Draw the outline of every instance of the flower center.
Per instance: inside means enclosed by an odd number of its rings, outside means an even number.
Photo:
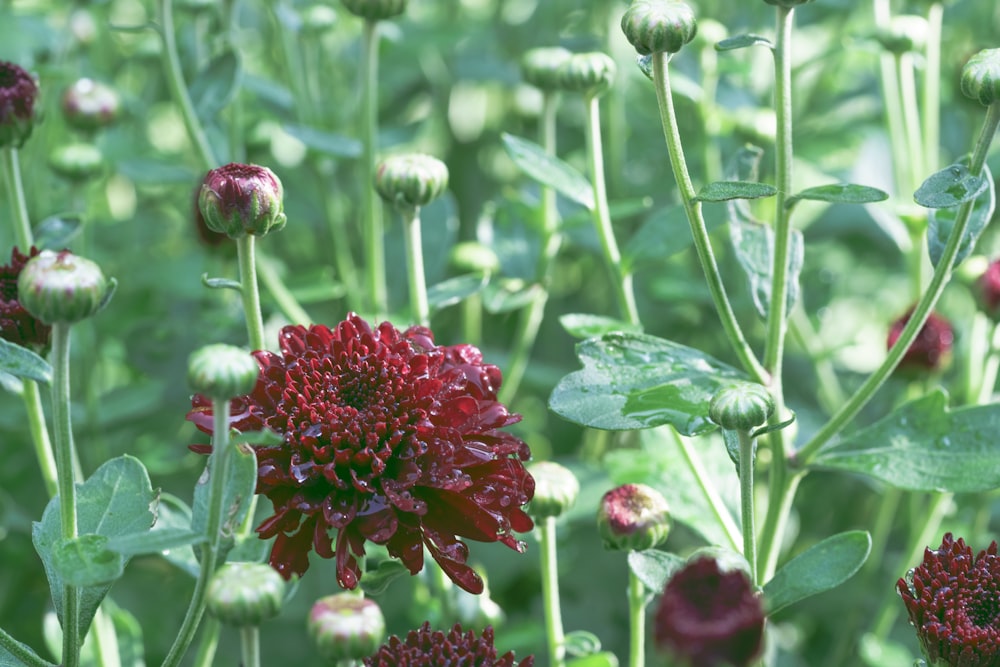
[[[981,595],[977,595],[970,603],[968,607],[968,615],[973,624],[982,628],[996,628],[1000,623],[1000,600],[997,596],[995,591],[979,591]]]

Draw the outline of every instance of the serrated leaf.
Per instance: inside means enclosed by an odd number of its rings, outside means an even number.
[[[52,379],[52,368],[48,362],[31,350],[0,338],[0,371],[19,378],[32,380],[49,385]]]
[[[717,181],[708,184],[703,187],[694,199],[703,202],[722,202],[737,199],[754,199],[774,196],[778,190],[772,185],[754,182],[742,181]]]
[[[489,282],[488,275],[467,274],[445,280],[430,287],[427,292],[427,297],[431,311],[435,312],[452,305],[456,304],[469,297],[482,291]]]
[[[763,36],[754,34],[742,34],[722,40],[715,45],[715,49],[720,52],[746,48],[751,46],[760,45],[773,49],[774,45],[770,40]]]
[[[253,448],[244,443],[238,444],[229,442],[231,450],[227,458],[228,468],[223,496],[223,523],[221,529],[224,535],[229,536],[223,542],[223,554],[220,558],[220,563],[225,561],[225,555],[233,545],[232,536],[245,517],[249,506],[249,502],[255,491],[257,478],[257,462]],[[206,463],[206,468],[196,484],[192,509],[191,529],[211,539],[206,533],[209,507],[209,493],[212,470],[211,465],[215,458],[211,457]]]
[[[235,50],[229,49],[216,56],[195,76],[190,85],[190,94],[193,105],[199,117],[206,120],[211,119],[232,100],[239,86],[242,70],[239,54]]]
[[[708,418],[708,404],[715,392],[730,380],[747,379],[743,373],[693,348],[645,334],[613,333],[576,344],[576,352],[584,368],[565,376],[550,395],[549,406],[557,414],[580,425],[609,430],[631,430],[671,424],[685,435],[704,433],[717,428]]]
[[[954,261],[953,267],[963,262],[973,250],[977,241],[991,219],[996,206],[996,197],[994,181],[988,167],[984,165],[983,172],[987,187],[973,202],[969,218]],[[941,258],[962,207],[932,209],[928,216],[928,229],[927,233],[928,253],[932,264],[936,267]]]
[[[35,241],[34,245],[40,249],[50,249],[56,251],[66,248],[72,239],[78,235],[82,227],[80,216],[75,214],[52,215],[41,221],[34,229]]]
[[[564,196],[591,210],[595,207],[591,182],[577,170],[557,157],[547,154],[543,148],[537,144],[509,134],[503,133],[502,138],[505,150],[518,167],[527,175],[542,184],[552,188]]]
[[[361,141],[352,137],[330,133],[320,129],[302,125],[286,124],[282,127],[287,133],[300,141],[314,151],[335,157],[348,158],[356,158],[360,156],[362,151],[362,145]]]
[[[661,592],[672,575],[683,567],[686,560],[675,554],[651,549],[642,551],[630,551],[627,557],[629,567],[633,573],[646,587],[649,591],[657,593]]]
[[[871,535],[866,531],[849,531],[832,536],[814,545],[785,564],[763,588],[764,599],[768,615],[773,614],[788,606],[808,597],[834,588],[853,576],[864,563],[871,549]]]
[[[107,549],[108,538],[102,535],[92,534],[85,534],[73,539],[60,541],[56,545],[52,555],[52,561],[58,573],[67,585],[79,587],[88,587],[109,585],[122,576],[124,569],[124,560],[121,555]]]
[[[584,657],[592,655],[600,651],[601,647],[600,639],[593,633],[588,631],[579,630],[566,633],[564,641],[565,648],[567,656],[578,657]]]
[[[801,200],[806,200],[845,204],[862,204],[878,202],[888,199],[889,195],[885,192],[876,188],[853,184],[831,184],[806,189],[788,198],[785,203],[785,208],[791,208]]]
[[[775,239],[773,229],[769,226],[753,222],[730,220],[730,236],[737,258],[747,277],[757,312],[762,318],[766,318],[772,304],[772,275]],[[793,229],[790,235],[790,243],[788,254],[786,313],[791,311],[798,299],[800,290],[799,279],[804,259],[804,241],[800,231]]]
[[[642,327],[637,324],[633,324],[605,316],[586,314],[574,313],[560,316],[559,320],[564,329],[573,337],[579,339],[586,339],[617,331],[637,333],[641,333]]]
[[[996,454],[996,435],[1000,430],[1000,405],[995,404],[966,407],[950,410],[947,405],[947,396],[941,389],[907,403],[877,422],[820,451],[811,463],[812,467],[839,470],[866,475],[903,490],[977,493],[1000,487],[1000,458]]]
[[[157,554],[187,546],[196,545],[207,541],[207,537],[202,533],[196,532],[188,528],[178,528],[174,527],[148,531],[119,536],[108,539],[106,545],[106,549],[128,556],[151,554]]]
[[[967,165],[963,163],[955,163],[933,174],[924,181],[914,194],[915,202],[927,208],[948,208],[958,206],[965,202],[973,200],[983,193],[988,186],[985,172],[978,175],[971,174]]]

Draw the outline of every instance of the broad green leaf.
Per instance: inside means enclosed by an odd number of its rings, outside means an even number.
[[[604,316],[574,313],[560,316],[559,320],[564,329],[574,338],[583,339],[599,336],[616,331],[641,333],[641,326]]]
[[[627,558],[629,567],[636,577],[641,580],[648,590],[655,593],[661,592],[672,575],[683,567],[686,562],[684,558],[672,553],[652,549],[648,550],[629,552]]]
[[[92,534],[85,534],[73,539],[57,542],[52,555],[52,561],[58,573],[66,584],[78,587],[91,587],[111,584],[123,575],[124,567],[124,558],[119,554],[107,549],[108,538],[102,535]]]
[[[984,166],[983,175],[986,179],[987,187],[973,202],[970,216],[953,265],[957,266],[972,252],[978,239],[989,222],[994,212],[996,201],[995,186],[989,168]],[[927,233],[928,253],[933,265],[937,266],[942,256],[951,232],[954,228],[959,212],[963,207],[957,207],[932,209],[928,216],[928,229]]]
[[[937,391],[905,404],[879,421],[820,451],[811,463],[813,467],[848,471],[872,477],[900,489],[919,491],[964,492],[975,493],[1000,488],[1000,459],[997,455],[996,435],[1000,430],[1000,405],[995,404],[949,409],[945,392]]]
[[[975,175],[971,174],[966,163],[956,163],[931,175],[923,183],[914,194],[914,200],[919,204],[927,208],[948,208],[958,206],[963,203],[974,199],[984,192],[988,185],[988,178],[986,173]]]
[[[356,158],[361,155],[362,147],[361,141],[355,138],[331,133],[315,128],[302,125],[286,124],[282,126],[286,132],[300,141],[314,151],[335,157],[348,158]]]
[[[35,651],[25,644],[12,638],[8,639],[15,644],[18,651],[35,664],[43,664],[52,667],[58,667],[53,663],[51,663],[41,658]],[[19,658],[0,643],[0,667],[25,667],[27,663]]]
[[[772,274],[775,238],[772,227],[754,222],[730,220],[730,235],[739,262],[747,276],[756,309],[762,318],[766,318],[772,303]],[[804,255],[804,241],[800,231],[792,229],[788,256],[786,312],[789,312],[798,300],[800,290],[799,277],[803,265]]]
[[[505,133],[502,138],[505,149],[513,161],[525,174],[542,184],[550,187],[569,199],[591,210],[594,208],[593,190],[590,181],[573,167],[554,156],[547,154],[542,147],[530,141]]]
[[[227,552],[233,545],[232,536],[245,517],[249,507],[249,502],[255,492],[257,477],[257,462],[253,448],[245,444],[229,443],[232,448],[227,458],[228,468],[223,499],[223,520],[222,531],[228,538],[224,540],[223,552]],[[211,465],[215,458],[211,456],[206,463],[206,467],[195,488],[192,512],[191,530],[211,538],[206,532],[209,503],[210,480],[212,472]],[[224,554],[220,559],[220,563],[225,561]]]
[[[604,651],[583,657],[571,659],[567,663],[567,667],[619,667],[619,662],[616,656],[610,652]]]
[[[427,296],[431,311],[436,312],[446,307],[456,304],[469,297],[482,291],[489,282],[488,275],[467,274],[451,278],[438,283],[430,287],[427,292]]]
[[[876,188],[853,184],[831,184],[806,189],[788,198],[785,203],[785,208],[791,208],[801,200],[807,200],[845,204],[863,204],[884,201],[890,196],[883,191]]]
[[[636,233],[630,237],[623,250],[623,265],[632,271],[644,263],[655,262],[660,263],[678,253],[688,250],[693,244],[693,239],[683,206],[675,205],[652,212]],[[707,229],[711,233],[725,225],[727,221],[724,206],[708,204],[702,210]]]
[[[150,532],[154,534],[161,531],[172,531],[191,530],[191,523],[192,511],[182,500],[171,494],[162,493],[158,505],[156,522]],[[191,546],[187,545],[165,550],[161,554],[167,561],[186,572],[193,577],[197,577],[200,567]]]
[[[52,379],[52,369],[48,362],[31,350],[0,338],[0,371],[23,379],[27,379],[46,384],[50,383]]]
[[[718,51],[727,51],[745,48],[756,45],[761,45],[773,49],[774,45],[770,40],[763,36],[754,34],[742,34],[725,39],[717,43],[714,48]]]
[[[583,365],[583,369],[565,376],[550,395],[549,407],[561,416],[580,425],[609,430],[631,430],[671,424],[686,436],[713,431],[716,427],[708,418],[708,405],[713,394],[731,379],[747,379],[743,373],[693,348],[645,334],[612,333],[578,343],[575,350]]]
[[[763,588],[765,604],[769,615],[810,596],[835,588],[854,575],[866,560],[871,549],[871,535],[866,531],[849,531],[832,536],[814,545],[785,564]]]
[[[239,86],[242,72],[242,68],[238,52],[230,49],[223,52],[214,58],[195,76],[190,85],[190,92],[192,103],[200,118],[207,120],[212,118],[231,101]]]
[[[706,185],[700,190],[694,200],[705,202],[721,202],[736,199],[754,199],[774,196],[778,190],[772,185],[754,182],[740,181],[717,181]]]
[[[601,647],[600,639],[593,633],[581,630],[566,633],[565,640],[566,653],[568,656],[581,657],[592,655],[600,651]]]
[[[205,535],[187,528],[163,528],[159,529],[119,536],[109,539],[106,544],[106,549],[128,556],[151,554],[159,554],[185,546],[201,544],[208,539]]]
[[[35,244],[38,248],[58,251],[67,247],[70,241],[78,235],[81,230],[82,224],[79,214],[63,214],[50,216],[41,221],[34,229],[35,239]]]

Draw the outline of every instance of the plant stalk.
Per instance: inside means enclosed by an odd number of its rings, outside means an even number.
[[[743,554],[748,564],[751,577],[751,583],[756,587],[760,579],[758,571],[754,501],[754,471],[756,443],[748,431],[738,430],[736,434],[739,440],[739,473],[741,508],[741,519]]]
[[[421,236],[421,224],[418,206],[411,209],[400,208],[400,213],[403,220],[405,245],[407,258],[408,282],[411,312],[411,317],[419,324],[426,327],[430,325],[430,310],[426,285]]]
[[[377,140],[378,25],[376,21],[365,19],[363,28],[361,69],[360,73],[361,99],[362,178],[363,232],[367,263],[367,284],[372,314],[377,319],[384,317],[388,310],[383,224],[381,209],[378,204],[374,183]]]
[[[741,542],[740,531],[718,493],[707,472],[702,465],[697,453],[691,449],[689,442],[677,433],[672,427],[670,431],[702,494],[705,498],[713,514],[723,529],[728,540],[728,546],[735,551],[739,551]]]
[[[645,585],[629,567],[628,573],[629,641],[630,646],[629,653],[629,667],[645,667],[644,649],[645,645],[645,611],[647,603],[647,598]]]
[[[562,621],[559,591],[557,550],[556,541],[556,517],[546,517],[539,523],[538,530],[541,564],[541,576],[543,604],[550,667],[565,667],[565,638]]]
[[[259,290],[257,278],[255,251],[255,239],[253,235],[246,234],[236,240],[238,255],[240,290],[248,334],[249,345],[251,350],[265,350],[264,332]]]
[[[251,625],[240,628],[241,652],[242,660],[241,667],[260,667],[260,636],[259,627],[255,625]]]
[[[11,199],[11,212],[16,244],[24,254],[28,254],[33,244],[33,237],[20,170],[18,149],[11,147],[3,149],[3,172],[6,190]]]

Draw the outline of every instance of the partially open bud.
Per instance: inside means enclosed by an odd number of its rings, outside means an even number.
[[[111,124],[118,118],[121,106],[120,97],[114,89],[103,83],[87,78],[80,78],[65,91],[61,103],[62,112],[68,124],[78,129],[89,131]]]
[[[1000,319],[1000,258],[992,261],[977,282],[978,292],[978,300],[982,309],[989,317],[995,321]]]
[[[963,94],[987,106],[1000,98],[1000,48],[982,50],[970,58],[963,68],[960,83]]]
[[[557,463],[549,461],[543,461],[530,464],[527,468],[529,473],[535,479],[535,493],[527,508],[528,515],[537,520],[549,517],[557,517],[561,515],[575,504],[580,489],[578,480],[569,469]]]
[[[616,66],[613,60],[606,54],[599,52],[573,54],[559,69],[559,75],[560,87],[564,90],[583,93],[587,97],[601,96],[609,90],[613,84],[616,73]]]
[[[694,38],[698,29],[693,10],[688,4],[674,0],[634,0],[621,18],[621,27],[626,37],[640,55],[648,55],[654,53],[675,53]]]
[[[349,661],[358,661],[375,653],[385,639],[386,629],[384,617],[378,605],[371,598],[361,598],[351,593],[340,593],[321,598],[313,605],[308,618],[308,634],[321,655],[330,662]]]
[[[78,182],[86,180],[100,173],[104,166],[104,156],[96,145],[85,142],[75,142],[61,145],[52,151],[49,158],[49,163],[52,169],[60,176],[68,180]]]
[[[259,625],[264,621],[277,616],[281,609],[285,594],[285,582],[281,575],[269,565],[260,563],[242,562],[225,563],[213,576],[206,593],[208,612],[224,623],[238,627]]]
[[[344,7],[353,14],[362,18],[373,21],[383,20],[391,18],[401,14],[406,10],[408,0],[341,0]]]
[[[717,391],[710,402],[709,411],[709,418],[723,429],[747,432],[765,423],[775,409],[774,400],[766,388],[758,384],[747,382],[740,382],[726,386]]]
[[[281,182],[271,170],[263,166],[231,163],[209,171],[203,181],[199,195],[198,204],[206,224],[213,231],[226,234],[235,239],[247,235],[261,236],[284,227],[286,219],[283,209],[283,188]]]
[[[931,313],[911,345],[902,358],[898,367],[901,370],[935,371],[944,369],[950,362],[954,337],[954,332],[949,322],[941,316]],[[913,313],[912,308],[892,324],[887,339],[887,349],[892,349]]]
[[[244,349],[226,344],[213,344],[202,347],[190,355],[188,367],[188,381],[191,387],[196,392],[214,399],[227,400],[250,393],[254,387],[261,369],[254,357]]]
[[[898,15],[893,17],[888,26],[875,36],[885,49],[897,55],[909,52],[922,51],[926,44],[928,28],[928,22],[924,17],[916,15]]]
[[[559,71],[562,66],[573,54],[566,49],[561,47],[543,47],[532,49],[526,52],[521,59],[521,70],[523,79],[528,83],[544,91],[553,91],[561,89]]]
[[[38,94],[38,88],[33,78],[22,67],[10,62],[0,60],[0,148],[20,148],[31,134],[35,120],[36,113],[35,106]]]
[[[90,260],[74,255],[68,251],[56,252],[44,250],[30,260],[21,272],[18,281],[19,300],[26,310],[45,324],[77,322],[96,314],[112,296],[114,283],[106,279],[98,265]]]
[[[500,269],[500,260],[493,249],[476,241],[464,241],[454,245],[450,251],[449,262],[454,269],[461,273],[492,274]]]
[[[605,547],[610,550],[630,550],[639,551],[653,548],[666,540],[672,524],[668,504],[659,492],[645,484],[627,484],[611,490],[602,497],[597,516],[598,529]]]
[[[423,154],[408,154],[387,158],[377,166],[375,174],[375,188],[383,199],[398,209],[410,210],[424,206],[442,195],[447,188],[449,175],[446,165],[436,158]]]

